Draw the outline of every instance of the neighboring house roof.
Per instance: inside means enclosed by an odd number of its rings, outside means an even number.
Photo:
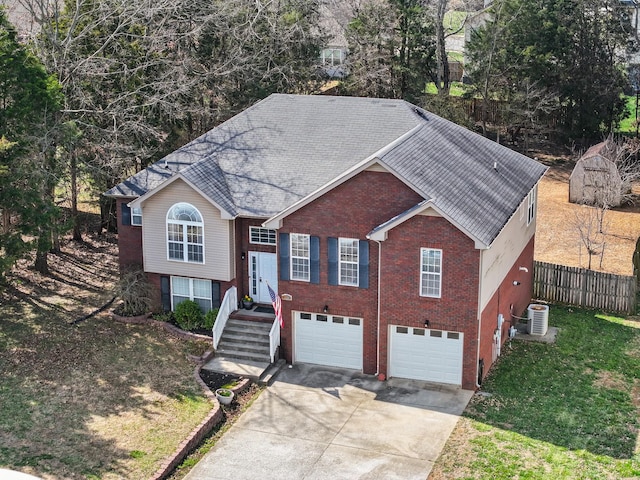
[[[380,163],[426,199],[436,209],[477,241],[489,246],[520,204],[546,171],[546,167],[527,157],[404,101],[366,98],[274,94],[210,131],[108,191],[107,195],[118,197],[138,197],[159,187],[177,172],[192,185],[233,216],[270,217],[288,214],[320,192],[341,182],[375,162]]]

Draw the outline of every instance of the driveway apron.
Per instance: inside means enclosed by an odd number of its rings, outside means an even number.
[[[307,480],[324,479],[414,479],[425,480],[473,393],[459,388],[393,378],[384,383],[357,372],[314,365],[298,364],[281,372],[274,383],[263,392],[260,396],[187,476],[185,480],[226,479],[303,479]]]

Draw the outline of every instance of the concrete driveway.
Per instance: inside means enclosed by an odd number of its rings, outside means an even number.
[[[233,479],[306,479],[414,479],[425,480],[473,392],[429,383],[396,379],[381,383],[373,377],[347,370],[300,364],[281,371],[275,381],[253,404],[205,457],[186,475],[186,480]]]

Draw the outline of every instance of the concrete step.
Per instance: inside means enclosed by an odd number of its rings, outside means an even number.
[[[241,343],[225,341],[224,337],[219,344],[216,352],[240,351],[250,353],[252,353],[269,356],[270,349],[268,344],[266,345],[245,344]]]
[[[221,338],[221,342],[229,342],[245,344],[250,345],[265,345],[269,348],[269,338],[268,334],[262,335],[249,334],[245,333],[231,332],[225,330]]]
[[[269,323],[234,319],[229,319],[225,327],[225,332],[231,331],[236,332],[254,332],[260,334],[264,334],[268,335],[273,324]]]
[[[218,349],[215,356],[223,360],[246,360],[256,362],[265,362],[268,364],[270,361],[270,357],[268,351],[266,354],[262,354],[237,350],[232,350],[228,349],[222,350]]]

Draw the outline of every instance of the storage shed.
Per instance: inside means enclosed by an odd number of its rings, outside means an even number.
[[[577,162],[569,181],[569,202],[574,203],[614,207],[618,206],[622,203],[623,195],[623,183],[615,161],[618,148],[614,142],[607,140],[591,147],[585,153]]]

